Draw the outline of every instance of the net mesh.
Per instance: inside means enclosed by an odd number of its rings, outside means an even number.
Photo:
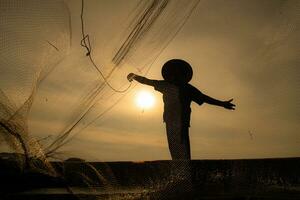
[[[62,146],[66,145],[71,139],[116,105],[131,87],[126,78],[128,72],[134,72],[145,75],[154,61],[182,27],[198,3],[198,0],[184,1],[157,0],[132,2],[117,18],[106,12],[102,9],[100,1],[81,1],[80,9],[74,8],[67,2],[59,0],[51,1],[41,1],[31,0],[27,1],[9,0],[2,0],[0,4],[0,27],[1,31],[0,54],[0,129],[1,145],[5,147],[11,152],[24,154],[24,159],[20,157],[18,164],[23,169],[33,169],[42,171],[48,174],[58,176],[57,172],[47,159],[58,157]],[[100,171],[87,166],[94,176],[108,188],[111,182],[102,175]],[[83,173],[79,176],[88,186],[91,179]],[[111,17],[109,24],[109,31],[107,31],[107,17]],[[95,19],[99,19],[99,26],[94,26]],[[109,173],[110,180],[114,175]],[[29,128],[34,125],[36,129]]]
[[[8,145],[19,152],[24,150],[30,155],[34,155],[32,145],[28,146],[29,139],[28,120],[28,115],[33,103],[38,104],[35,109],[36,116],[31,117],[33,121],[41,117],[50,116],[51,120],[55,120],[61,122],[51,134],[55,136],[50,143],[44,150],[47,156],[52,155],[56,150],[67,142],[72,133],[79,132],[98,117],[105,113],[107,109],[117,102],[123,94],[118,94],[126,91],[129,87],[126,76],[129,72],[145,73],[160,53],[180,29],[199,1],[192,1],[187,4],[181,1],[155,0],[151,1],[141,1],[133,5],[127,18],[115,20],[109,25],[115,30],[109,33],[98,27],[89,26],[89,22],[95,19],[94,13],[95,8],[89,6],[96,2],[81,2],[81,25],[77,16],[69,10],[68,5],[63,1],[42,2],[36,1],[29,1],[25,3],[21,1],[1,1],[1,28],[2,32],[1,43],[1,120],[3,132],[11,131],[12,134],[3,134]],[[51,113],[52,110],[61,110],[61,113]],[[81,40],[81,46],[86,47],[87,53],[79,46]],[[48,135],[47,131],[43,131],[42,135]],[[66,97],[72,95],[72,99]],[[105,43],[109,40],[109,45]],[[71,46],[71,42],[76,45]]]
[[[58,63],[62,61],[69,51],[71,39],[70,18],[68,9],[64,2],[57,1],[53,2],[49,2],[31,1],[27,2],[21,1],[0,1],[1,15],[1,20],[0,24],[1,34],[1,47],[0,54],[1,64],[0,83],[1,87],[0,92],[0,130],[2,139],[13,151],[25,154],[27,163],[30,156],[34,156],[43,157],[44,153],[40,147],[39,143],[33,136],[29,134],[28,119],[30,110],[40,84],[55,67]]]

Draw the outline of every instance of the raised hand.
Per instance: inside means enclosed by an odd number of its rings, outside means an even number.
[[[234,110],[235,110],[235,104],[231,103],[233,100],[234,99],[229,99],[231,100],[225,101],[223,103],[223,107],[227,109]]]
[[[137,76],[133,73],[131,73],[127,75],[127,78],[129,82],[133,81],[135,76]]]

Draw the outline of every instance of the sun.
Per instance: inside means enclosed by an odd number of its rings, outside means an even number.
[[[154,97],[152,93],[145,91],[141,91],[137,94],[136,98],[136,102],[137,106],[143,109],[148,109],[153,107],[154,103]]]

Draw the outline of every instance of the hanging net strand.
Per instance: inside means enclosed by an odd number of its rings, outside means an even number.
[[[150,6],[146,8],[144,12],[138,20],[134,26],[133,30],[131,31],[112,60],[116,65],[119,65],[122,61],[128,54],[132,48],[142,37],[149,30],[153,24],[158,18],[163,10],[165,9],[168,4],[169,0],[154,0],[150,5]]]
[[[99,68],[95,62],[93,57],[92,56],[92,48],[88,34],[85,34],[84,17],[84,0],[82,0],[81,7],[81,29],[82,35],[81,46],[85,48],[86,48],[87,51],[86,56],[88,56],[90,61],[95,68],[99,73],[108,87],[112,89],[114,92],[123,93],[124,93],[130,89],[132,83],[129,83],[129,84],[125,89],[121,90],[117,89],[110,84],[107,79]]]

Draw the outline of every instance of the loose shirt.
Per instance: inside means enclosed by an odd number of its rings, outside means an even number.
[[[192,101],[193,101],[200,105],[204,103],[205,95],[198,90],[198,89],[193,86],[189,84],[182,84],[178,85],[162,80],[154,80],[153,83],[154,89],[162,93],[163,94],[164,110],[163,118],[164,122],[169,123],[179,124],[182,126],[190,126],[190,120],[191,110],[190,105]]]

